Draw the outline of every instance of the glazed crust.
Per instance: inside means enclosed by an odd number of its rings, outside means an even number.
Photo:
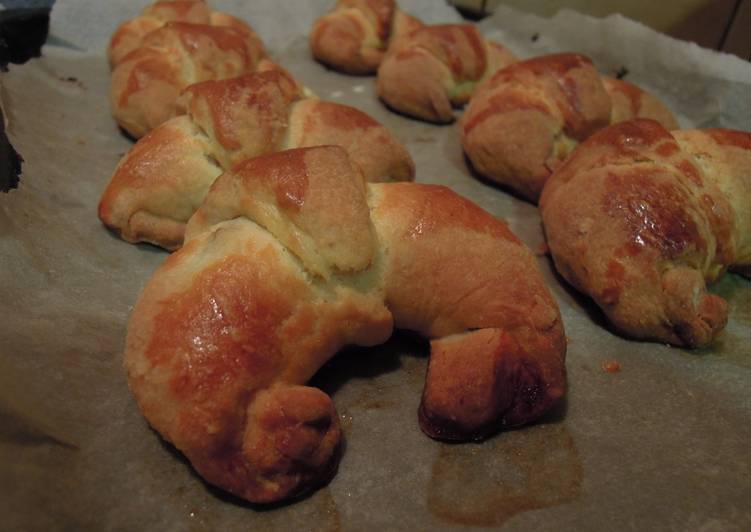
[[[318,61],[335,70],[354,75],[368,75],[376,72],[391,41],[399,36],[423,26],[420,21],[399,10],[394,0],[338,0],[333,9],[316,21],[311,32],[309,41],[313,57]]]
[[[608,124],[638,117],[655,118],[670,128],[676,127],[675,120],[665,106],[654,97],[630,83],[600,76],[589,58],[578,54],[564,53],[544,56],[517,63],[499,71],[478,88],[461,120],[461,140],[464,151],[477,172],[486,178],[508,187],[530,201],[537,202],[544,186],[551,174],[570,154],[578,143]]]
[[[142,40],[139,46],[130,52],[118,63],[113,72],[110,99],[112,113],[118,124],[134,138],[139,138],[160,124],[177,115],[177,99],[183,89],[192,84],[208,80],[220,80],[258,71],[278,69],[272,62],[266,59],[263,45],[257,37],[227,26],[216,26],[178,22],[169,23],[147,34]]]
[[[159,0],[145,8],[139,16],[124,23],[115,31],[108,46],[107,54],[110,65],[113,69],[129,53],[141,45],[146,35],[170,22],[182,22],[207,25],[231,27],[245,34],[252,39],[258,39],[252,29],[244,22],[226,13],[211,10],[203,0]]]
[[[186,222],[201,203],[213,181],[225,170],[248,158],[289,148],[333,144],[343,146],[368,181],[411,180],[414,175],[414,165],[407,151],[386,128],[361,111],[344,105],[304,97],[300,88],[288,74],[276,70],[225,80],[200,83],[187,88],[179,100],[179,108],[187,114],[169,120],[138,141],[117,167],[99,204],[99,218],[128,242],[149,242],[172,250],[181,246]]]
[[[130,388],[151,425],[183,452],[206,480],[252,502],[276,502],[312,489],[329,479],[338,461],[341,434],[335,409],[327,395],[304,385],[322,365],[344,345],[376,345],[388,339],[394,326],[414,330],[430,338],[432,353],[419,417],[422,428],[430,437],[477,440],[497,430],[532,422],[549,409],[565,392],[565,338],[558,308],[544,283],[532,253],[512,235],[506,225],[444,187],[404,183],[367,185],[339,146],[286,151],[245,161],[219,178],[189,224],[184,248],[169,257],[146,287],[135,308],[129,325],[125,356]]]
[[[412,117],[435,123],[448,123],[454,120],[452,108],[464,105],[469,99],[477,84],[499,69],[516,61],[515,55],[501,45],[484,39],[475,26],[468,24],[450,24],[424,27],[396,39],[391,45],[378,71],[377,90],[379,97],[391,108]]]
[[[655,121],[641,119],[610,126],[585,141],[553,175],[543,191],[540,207],[548,243],[558,271],[575,287],[591,297],[620,331],[629,336],[691,347],[707,346],[727,322],[727,304],[721,297],[707,293],[706,284],[718,278],[729,267],[746,272],[751,256],[749,206],[751,202],[751,134],[724,130],[690,130],[671,133]]]

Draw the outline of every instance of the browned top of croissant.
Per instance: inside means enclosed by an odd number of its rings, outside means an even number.
[[[602,82],[611,99],[611,112],[610,123],[615,124],[637,118],[648,118],[657,121],[669,130],[678,129],[678,124],[675,118],[668,108],[656,97],[637,86],[629,82],[607,76],[602,76]]]
[[[670,132],[653,120],[634,120],[605,128],[585,141],[553,175],[545,188],[540,205],[548,242],[558,270],[570,282],[593,298],[619,330],[631,336],[690,346],[707,345],[724,326],[728,316],[725,300],[706,291],[705,283],[714,280],[730,266],[747,272],[751,256],[751,214],[751,134],[726,130],[691,130]]]
[[[500,70],[477,89],[462,119],[462,144],[475,169],[484,176],[508,186],[530,200],[536,201],[552,171],[569,155],[577,143],[608,124],[639,116],[661,120],[669,128],[677,125],[669,110],[657,99],[630,83],[600,76],[589,58],[579,54],[562,53],[538,57],[517,63]]]
[[[110,66],[114,68],[127,54],[140,46],[145,36],[169,22],[184,22],[188,23],[231,27],[243,33],[252,38],[257,38],[251,28],[244,22],[228,14],[211,10],[203,0],[160,0],[145,8],[139,16],[124,23],[116,30],[110,41],[107,52]]]
[[[422,25],[418,20],[399,10],[394,0],[338,0],[332,10],[316,21],[310,35],[310,46],[314,57],[319,61],[337,70],[352,74],[370,74],[375,73],[391,40],[396,37],[418,28]]]
[[[448,122],[453,120],[452,107],[458,107],[467,102],[477,83],[501,68],[515,61],[515,56],[499,44],[486,40],[475,26],[470,24],[447,24],[426,26],[395,39],[378,71],[377,87],[379,96],[391,107],[410,116],[434,122]]]
[[[137,138],[176,114],[176,100],[184,88],[192,84],[213,79],[225,79],[262,69],[280,68],[264,59],[265,53],[262,43],[255,37],[226,26],[215,26],[177,22],[170,22],[146,36],[138,47],[123,58],[113,72],[110,98],[113,114],[120,126]]]
[[[302,96],[302,90],[288,74],[279,69],[220,81],[209,81],[192,85],[184,91],[178,106],[185,115],[169,120],[141,139],[121,161],[101,199],[99,215],[103,222],[130,242],[147,241],[173,250],[182,244],[185,223],[201,203],[209,188],[219,174],[248,158],[288,148],[332,144],[343,146],[368,181],[411,180],[414,174],[414,165],[407,151],[386,128],[366,114],[352,107]]]
[[[468,24],[444,24],[427,26],[404,37],[395,42],[393,53],[403,57],[417,54],[419,49],[426,50],[442,63],[448,67],[455,79],[476,81],[485,74],[487,68],[488,60],[484,37],[474,25]]]
[[[468,133],[496,112],[507,109],[527,108],[557,111],[562,117],[566,133],[571,137],[582,139],[609,122],[610,102],[600,83],[600,79],[590,59],[582,55],[569,53],[562,53],[532,59],[513,64],[495,73],[475,95],[478,99],[487,98],[487,104],[481,113],[475,114],[468,111],[468,116],[463,122],[463,129]],[[507,85],[518,90],[512,93],[509,100],[495,94],[494,88]],[[541,102],[529,96],[540,96],[544,94],[548,101]],[[527,94],[517,92],[521,89],[527,89]]]
[[[302,385],[344,345],[375,345],[387,340],[394,326],[415,330],[431,339],[431,356],[420,414],[421,427],[431,436],[452,439],[475,438],[536,419],[565,393],[565,339],[558,309],[544,283],[532,253],[513,236],[505,224],[444,187],[403,183],[366,185],[341,148],[321,147],[283,152],[245,161],[220,177],[189,224],[185,246],[166,261],[149,282],[135,308],[128,329],[125,360],[130,386],[151,425],[182,451],[206,480],[251,501],[274,502],[308,490],[327,480],[336,466],[341,433],[335,409],[326,394]]]

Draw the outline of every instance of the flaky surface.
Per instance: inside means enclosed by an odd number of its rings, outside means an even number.
[[[366,185],[341,148],[323,147],[283,152],[246,161],[218,179],[188,227],[186,245],[167,260],[150,281],[135,308],[129,326],[125,357],[130,386],[150,424],[183,452],[206,480],[249,500],[263,502],[282,500],[313,488],[330,477],[336,466],[340,444],[339,420],[329,397],[303,384],[344,345],[375,345],[388,339],[394,326],[415,330],[431,339],[431,358],[419,418],[424,431],[435,438],[472,439],[535,420],[565,393],[565,341],[558,308],[543,282],[532,253],[511,234],[506,225],[444,187],[403,183]]]
[[[183,89],[192,84],[204,81],[228,79],[248,73],[279,68],[265,58],[265,53],[262,43],[254,34],[241,31],[233,27],[176,22],[169,23],[147,34],[141,41],[139,46],[127,54],[113,70],[110,100],[113,115],[118,124],[135,138],[139,138],[160,124],[177,115],[177,99]]]
[[[118,165],[100,201],[99,218],[128,242],[146,241],[170,249],[181,246],[186,222],[201,203],[213,181],[224,171],[251,157],[290,148],[332,144],[343,146],[368,181],[412,180],[415,166],[406,150],[387,129],[363,112],[348,106],[304,97],[300,88],[286,73],[277,70],[221,81],[212,81],[193,85],[185,91],[179,102],[180,107],[186,114],[165,122],[139,141]]]
[[[345,73],[361,75],[372,74],[376,72],[391,41],[399,36],[421,27],[421,22],[398,9],[395,0],[338,0],[333,8],[314,23],[309,39],[311,51],[315,59],[331,68]]]
[[[515,55],[501,45],[484,39],[475,26],[468,24],[449,24],[427,26],[409,33],[394,40],[378,70],[377,85],[378,96],[390,107],[409,116],[436,123],[448,123],[454,120],[452,109],[465,104],[479,82],[491,75],[499,69],[516,61]]]
[[[231,27],[253,38],[257,38],[251,28],[244,22],[226,13],[211,10],[203,0],[159,0],[145,8],[140,15],[124,23],[118,27],[111,39],[107,50],[107,54],[110,65],[113,69],[129,53],[140,46],[146,35],[170,22],[184,22],[188,23]]]
[[[751,134],[726,130],[693,130],[670,133],[656,121],[636,120],[608,127],[586,140],[552,176],[542,195],[540,206],[549,246],[559,272],[577,288],[591,297],[618,329],[630,336],[695,347],[709,344],[727,322],[727,304],[723,299],[706,291],[706,283],[717,279],[729,266],[748,273],[751,193]]]
[[[639,117],[657,119],[670,129],[677,126],[668,109],[657,99],[630,83],[600,76],[589,58],[578,54],[563,53],[544,56],[517,63],[499,71],[478,88],[461,120],[461,144],[476,171],[486,178],[508,187],[528,200],[536,202],[548,178],[582,140],[608,124]]]

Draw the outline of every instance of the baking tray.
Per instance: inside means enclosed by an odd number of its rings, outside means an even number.
[[[427,346],[419,337],[399,332],[383,347],[347,350],[322,369],[313,382],[332,395],[341,418],[346,445],[338,474],[328,486],[297,502],[266,507],[247,504],[203,483],[180,454],[150,429],[129,394],[121,364],[127,319],[140,290],[167,253],[148,245],[127,245],[103,228],[96,216],[97,202],[118,160],[132,145],[110,119],[107,98],[109,79],[103,44],[117,23],[134,14],[146,2],[62,0],[52,10],[52,35],[42,58],[14,67],[2,77],[2,101],[12,142],[26,160],[20,188],[0,198],[0,514],[7,530],[81,530],[96,529],[157,530],[252,529],[349,530],[448,530],[494,527],[506,530],[749,530],[751,521],[751,281],[729,274],[711,289],[730,301],[729,325],[711,348],[693,351],[624,339],[611,330],[595,307],[558,277],[543,250],[543,235],[536,207],[471,175],[460,149],[457,127],[427,125],[389,112],[374,97],[374,79],[332,73],[310,59],[305,34],[315,15],[324,11],[329,2],[261,1],[212,3],[252,22],[278,60],[321,97],[360,107],[386,125],[406,144],[417,165],[417,181],[444,184],[507,221],[514,232],[533,249],[562,312],[568,338],[568,396],[552,412],[533,426],[499,434],[479,444],[446,444],[430,440],[419,431],[416,414],[427,364]],[[620,71],[665,99],[686,126],[724,126],[751,130],[749,63],[669,39],[619,17],[597,20],[566,12],[549,21],[502,8],[480,26],[525,58],[549,51],[574,50],[589,53],[604,72]],[[406,8],[431,21],[458,20],[449,7],[427,0],[413,0]],[[604,373],[602,363],[618,360],[621,372]]]

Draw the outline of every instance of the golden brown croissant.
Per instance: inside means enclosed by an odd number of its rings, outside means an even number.
[[[451,24],[427,26],[396,39],[391,45],[378,71],[377,84],[378,95],[389,107],[410,116],[432,122],[445,123],[453,121],[452,107],[459,107],[465,104],[479,82],[499,69],[516,61],[515,56],[501,45],[484,39],[475,26],[468,24]]]
[[[209,80],[220,80],[258,71],[281,69],[266,58],[263,45],[255,35],[250,35],[230,27],[171,22],[145,36],[140,46],[128,54],[118,63],[113,72],[110,99],[113,116],[121,127],[134,137],[139,138],[155,127],[176,115],[176,101],[183,89],[192,84]]]
[[[423,23],[398,9],[395,0],[338,0],[333,9],[316,21],[310,35],[310,48],[315,59],[336,70],[352,74],[375,74],[390,43],[394,38],[421,27]]]
[[[498,220],[444,187],[409,183],[367,184],[339,146],[285,151],[245,161],[217,179],[202,206],[189,222],[185,246],[169,257],[146,286],[131,316],[124,357],[131,389],[150,424],[183,452],[206,480],[250,501],[269,502],[292,497],[325,482],[336,468],[341,433],[335,408],[326,393],[303,385],[344,345],[374,345],[386,341],[395,326],[412,330],[431,338],[431,356],[420,412],[420,425],[429,436],[445,439],[477,439],[497,430],[534,421],[565,393],[565,338],[558,309],[542,278],[532,253]]]
[[[616,327],[629,336],[694,347],[708,345],[727,322],[727,304],[721,297],[707,293],[705,283],[717,279],[729,267],[751,274],[751,134],[721,129],[675,131],[671,133],[654,120],[635,120],[608,127],[581,144],[551,178],[543,191],[540,206],[549,246],[558,271],[577,288],[592,297]]]
[[[203,0],[158,0],[153,5],[147,6],[139,16],[124,23],[116,30],[111,39],[107,52],[110,66],[114,68],[127,54],[139,47],[147,34],[163,26],[169,22],[182,22],[218,26],[228,26],[248,35],[250,38],[257,39],[252,29],[244,22],[228,14],[211,10]]]
[[[173,250],[181,245],[186,222],[201,203],[213,181],[225,170],[248,158],[289,148],[333,144],[343,146],[368,181],[411,180],[414,175],[414,165],[407,151],[387,129],[361,111],[344,105],[304,97],[295,81],[284,72],[271,71],[227,80],[206,82],[187,88],[180,101],[187,114],[168,121],[140,140],[118,165],[100,202],[99,218],[129,242],[145,241]]]
[[[677,126],[669,110],[656,99],[630,83],[600,76],[589,58],[578,54],[564,53],[538,57],[517,63],[499,71],[476,91],[461,120],[461,140],[464,151],[478,173],[491,180],[507,186],[531,201],[537,201],[544,185],[552,172],[572,151],[576,145],[597,130],[611,123],[641,117],[661,120],[669,128]]]

